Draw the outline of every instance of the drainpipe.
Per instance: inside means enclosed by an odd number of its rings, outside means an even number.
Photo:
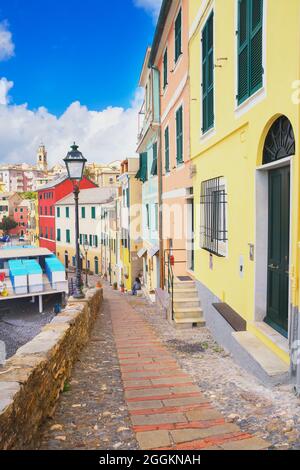
[[[161,123],[159,123],[158,137],[157,148],[157,160],[158,182],[158,195],[159,217],[159,249],[160,271],[160,287],[163,291],[164,287],[164,254],[163,231],[163,215],[162,194],[163,190],[162,185],[162,136]],[[152,70],[155,70],[158,74],[158,83],[159,95],[159,108],[161,104],[160,93],[160,73],[157,67],[152,66]],[[154,92],[152,93],[152,100],[154,100]],[[153,111],[154,109],[154,101],[153,102]],[[159,110],[159,117],[160,115],[160,108]]]

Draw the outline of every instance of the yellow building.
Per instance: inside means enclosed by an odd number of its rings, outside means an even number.
[[[285,378],[291,365],[292,375],[300,380],[299,366],[293,360],[296,341],[300,339],[299,304],[299,157],[297,145],[299,134],[299,91],[300,55],[298,50],[300,26],[300,4],[298,0],[283,1],[279,0],[196,0],[190,2],[189,23],[191,156],[195,204],[195,276],[207,323],[218,339],[247,363],[265,380],[279,381]]]
[[[142,247],[141,226],[142,196],[142,182],[136,179],[136,175],[139,168],[139,158],[129,158],[121,163],[121,174],[119,178],[120,188],[120,197],[119,201],[120,207],[120,220],[121,236],[120,259],[120,264],[119,262],[121,282],[124,286],[126,291],[131,291],[134,280],[142,275],[143,269],[142,259],[138,254]]]
[[[118,284],[118,265],[119,252],[118,248],[119,238],[119,234],[117,212],[117,205],[118,193],[115,189],[115,194],[113,199],[107,203],[102,205],[101,210],[101,222],[100,226],[101,234],[101,272],[104,278],[112,285],[116,283]]]

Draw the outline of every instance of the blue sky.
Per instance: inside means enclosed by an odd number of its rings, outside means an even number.
[[[71,102],[78,100],[92,109],[106,108],[108,106],[129,106],[137,83],[139,72],[146,46],[152,40],[154,25],[153,18],[142,9],[135,6],[132,0],[117,0],[113,1],[99,0],[1,0],[0,19],[8,21],[15,46],[15,57],[0,65],[1,74],[14,81],[13,99],[16,104],[27,102],[30,108],[45,106],[51,112],[61,115]]]
[[[0,0],[0,162],[34,162],[36,150],[40,142],[44,142],[48,150],[50,164],[61,160],[73,140],[77,140],[89,160],[101,162],[123,159],[135,153],[137,129],[137,119],[142,93],[137,87],[146,47],[151,44],[161,0],[37,0]]]

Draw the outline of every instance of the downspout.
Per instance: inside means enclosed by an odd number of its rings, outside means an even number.
[[[159,128],[158,132],[157,153],[157,161],[158,183],[158,195],[159,217],[159,249],[160,271],[160,287],[163,291],[164,287],[164,254],[163,231],[163,215],[162,194],[163,190],[162,183],[162,133],[160,119],[161,102],[160,89],[160,73],[157,67],[152,66],[153,70],[157,71],[158,75],[159,103]],[[152,93],[152,99],[154,99],[154,93]],[[154,102],[153,104],[153,110],[154,108]]]

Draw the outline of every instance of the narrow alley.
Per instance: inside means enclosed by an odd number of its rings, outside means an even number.
[[[70,383],[66,385],[54,417],[45,424],[36,447],[40,449],[158,449],[234,449],[299,448],[300,413],[299,404],[286,387],[267,389],[257,382],[255,378],[239,368],[228,354],[214,342],[206,328],[189,330],[173,330],[155,309],[154,305],[143,298],[134,298],[114,291],[106,285],[104,291],[104,302],[93,332],[91,340],[74,369]],[[214,366],[218,367],[219,372],[217,382],[213,372]]]

